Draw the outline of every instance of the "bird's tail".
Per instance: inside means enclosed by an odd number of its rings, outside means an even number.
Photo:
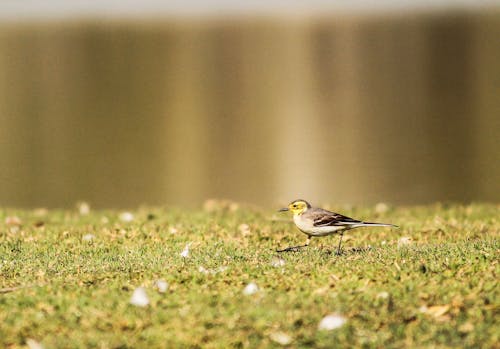
[[[383,223],[369,222],[362,222],[357,225],[357,226],[361,227],[362,226],[375,226],[386,227],[390,227],[399,228],[399,226],[392,224]]]

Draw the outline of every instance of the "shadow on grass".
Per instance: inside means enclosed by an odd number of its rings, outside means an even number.
[[[350,255],[361,254],[373,250],[373,246],[367,246],[365,247],[355,247],[346,249],[342,248],[342,249],[338,255],[336,248],[331,249],[322,247],[316,248],[327,255],[337,255],[341,256]],[[288,249],[278,250],[274,251],[280,254],[285,253],[295,253],[304,252],[307,250],[302,246],[298,246],[296,247],[292,247]],[[309,247],[313,249],[316,247]]]

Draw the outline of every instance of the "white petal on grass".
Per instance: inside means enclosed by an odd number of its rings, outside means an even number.
[[[169,227],[169,228],[168,230],[170,234],[176,234],[178,233],[178,229],[175,227]]]
[[[122,212],[119,217],[121,221],[126,222],[130,222],[134,220],[134,215],[130,212]]]
[[[325,316],[320,322],[318,326],[319,331],[320,330],[326,330],[328,331],[336,329],[341,327],[346,323],[346,319],[342,316],[338,314],[332,314]]]
[[[208,270],[202,266],[201,265],[198,269],[200,273],[207,274],[209,274],[209,270]]]
[[[259,288],[256,283],[252,282],[251,282],[244,288],[243,293],[245,295],[252,295],[258,292],[259,290]]]
[[[398,241],[398,247],[399,247],[411,244],[412,240],[411,237],[408,237],[404,236],[406,237],[401,237]]]
[[[283,332],[279,331],[280,332],[275,332],[271,333],[269,337],[270,337],[271,340],[281,345],[289,345],[292,341],[293,340],[292,337],[287,334]]]
[[[90,241],[94,240],[95,236],[92,234],[87,234],[83,236],[82,239],[82,240],[86,241]]]
[[[190,252],[189,250],[190,244],[186,244],[186,245],[181,253],[180,252],[181,257],[185,258],[189,257],[189,252]]]
[[[156,281],[156,286],[158,290],[158,292],[163,293],[165,293],[168,289],[169,285],[165,280],[161,280],[161,279]]]
[[[280,258],[276,258],[271,261],[271,266],[276,267],[283,267],[286,263],[286,261],[284,259]]]
[[[44,349],[43,345],[37,341],[29,338],[29,339],[26,340],[26,344],[29,349]]]
[[[134,291],[132,296],[130,300],[130,304],[140,307],[146,307],[149,303],[149,299],[147,296],[145,289],[143,287],[139,287],[134,290]]]

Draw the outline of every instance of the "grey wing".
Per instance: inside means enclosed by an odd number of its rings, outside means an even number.
[[[336,213],[321,209],[318,209],[318,211],[314,212],[314,216],[312,217],[313,221],[313,225],[318,227],[323,226],[337,226],[350,225],[362,223],[361,221]]]

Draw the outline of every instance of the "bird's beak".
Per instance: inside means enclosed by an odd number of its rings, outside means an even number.
[[[282,208],[277,211],[279,212],[284,212],[290,210],[287,208]]]

